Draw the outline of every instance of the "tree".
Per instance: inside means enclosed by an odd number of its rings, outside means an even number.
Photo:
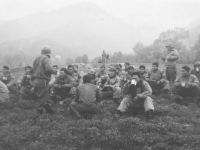
[[[4,55],[3,60],[4,64],[5,64],[11,67],[12,68],[18,67],[22,67],[23,60],[23,56],[21,54],[17,53],[12,53],[14,54],[8,54]]]
[[[82,57],[82,62],[86,64],[89,62],[89,58],[88,58],[87,54],[84,54]]]
[[[169,42],[173,43],[174,44],[174,48],[178,50],[180,52],[182,49],[183,51],[187,49],[186,48],[182,43],[181,40],[185,39],[189,37],[189,31],[187,31],[183,28],[173,28],[175,29],[170,29],[165,32],[162,32],[159,36],[159,38],[154,41],[154,44],[165,44]]]
[[[82,63],[83,61],[82,62],[82,58],[83,57],[79,56],[75,58],[75,63]]]
[[[69,65],[74,63],[74,60],[71,58],[67,58],[65,62],[66,65]]]
[[[192,51],[196,54],[196,58],[195,59],[196,61],[199,60],[200,54],[200,35],[199,33],[198,38],[196,42],[192,48],[191,46]]]

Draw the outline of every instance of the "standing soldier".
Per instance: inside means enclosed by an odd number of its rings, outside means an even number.
[[[54,72],[53,68],[50,63],[50,58],[51,50],[49,46],[43,46],[42,50],[41,51],[41,56],[38,57],[34,60],[33,65],[33,79],[34,91],[37,97],[37,100],[39,103],[37,107],[37,111],[40,115],[41,114],[43,113],[43,109],[45,109],[47,113],[52,114],[53,112],[53,111],[48,103],[49,99],[50,101],[49,94],[49,82],[51,78],[51,75],[55,73]]]
[[[109,53],[107,53],[106,58],[106,62],[108,65],[109,61]]]
[[[103,49],[102,58],[102,63],[105,64],[106,62],[106,56],[107,56],[104,50]]]
[[[165,61],[166,71],[166,76],[167,80],[171,83],[175,83],[173,82],[175,81],[177,72],[176,71],[176,63],[179,58],[179,54],[177,50],[175,49],[174,48],[172,44],[170,43],[169,43],[165,46],[167,49],[167,54],[166,58],[162,58],[163,61]]]

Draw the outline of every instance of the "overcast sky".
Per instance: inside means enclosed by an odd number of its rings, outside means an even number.
[[[82,2],[87,2],[91,3],[96,4],[105,10],[109,13],[116,17],[124,19],[126,21],[132,21],[139,20],[143,21],[167,28],[180,27],[184,27],[188,25],[193,21],[198,18],[200,18],[200,0],[0,0],[0,20],[5,20],[16,19],[33,13],[42,12],[48,12],[65,6],[70,5],[76,4]]]

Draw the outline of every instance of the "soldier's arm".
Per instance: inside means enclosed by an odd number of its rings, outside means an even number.
[[[74,81],[72,77],[70,77],[69,81],[70,82],[63,85],[62,86],[62,87],[67,88],[75,87],[76,86],[76,82]]]
[[[149,84],[145,81],[143,81],[144,91],[143,93],[136,95],[140,98],[146,98],[147,96],[151,96],[152,94],[152,90]]]
[[[45,70],[45,71],[51,74],[55,73],[54,72],[52,65],[51,67],[50,59],[46,57],[46,59],[45,57],[43,62]]]
[[[174,86],[178,86],[177,87],[181,85],[180,77],[177,77],[174,83]]]
[[[199,82],[197,77],[194,75],[193,82],[191,83],[191,87],[198,87],[199,86]]]
[[[170,55],[167,59],[168,60],[172,60],[170,61],[177,60],[179,59],[179,55],[178,52],[174,52],[171,54]]]

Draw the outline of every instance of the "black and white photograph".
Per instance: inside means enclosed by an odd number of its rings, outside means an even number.
[[[0,150],[200,150],[200,0],[0,0]]]

